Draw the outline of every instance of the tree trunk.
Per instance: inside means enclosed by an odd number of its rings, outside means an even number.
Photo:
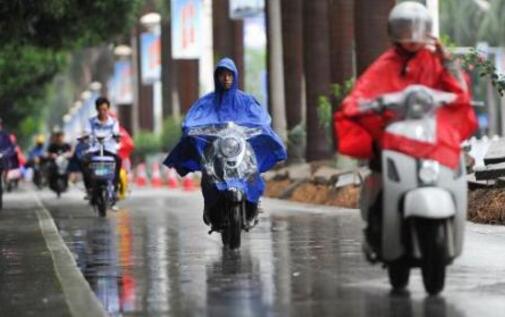
[[[308,161],[325,159],[330,156],[329,145],[325,129],[323,129],[318,116],[318,107],[320,97],[329,96],[330,90],[330,51],[329,42],[328,1],[303,1],[303,30],[304,46],[303,50],[307,100],[307,150],[306,157]]]
[[[199,59],[182,59],[176,61],[177,65],[178,77],[177,85],[179,100],[181,108],[181,112],[185,114],[189,109],[192,104],[198,99],[199,95]]]
[[[229,0],[212,0],[213,37],[214,57],[216,62],[223,57],[229,57],[233,59],[239,72],[239,86],[241,89],[245,87],[244,78],[244,60],[243,21],[237,21],[229,19]]]
[[[332,83],[341,85],[354,76],[354,0],[329,0],[329,7],[330,35],[331,79]]]
[[[285,95],[287,126],[288,130],[292,129],[303,121],[302,103],[303,99],[302,80],[303,82],[303,29],[302,0],[282,0],[282,31],[283,53],[284,74],[285,82],[284,86],[285,90]]]
[[[389,13],[395,4],[396,0],[356,0],[355,5],[356,59],[357,69],[358,75],[362,74],[365,69],[391,45],[387,33],[387,22]]]
[[[268,77],[268,82],[270,94],[268,99],[271,111],[273,128],[279,135],[283,141],[287,141],[286,120],[286,112],[284,90],[283,52],[282,41],[282,36],[281,5],[280,0],[269,0],[267,3],[267,35],[268,47],[267,58],[269,66]]]
[[[331,80],[332,84],[344,85],[344,83],[355,76],[354,47],[354,0],[329,0],[330,41],[331,73]],[[332,101],[332,108],[333,112],[337,110],[341,101],[345,96],[333,96]],[[333,146],[337,149],[338,141],[336,134],[332,133]]]

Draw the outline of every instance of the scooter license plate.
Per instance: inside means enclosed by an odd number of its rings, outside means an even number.
[[[98,176],[103,176],[101,177],[109,175],[110,173],[109,169],[105,168],[98,168],[96,169],[95,170],[95,175]]]

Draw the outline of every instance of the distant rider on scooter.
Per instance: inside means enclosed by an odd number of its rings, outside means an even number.
[[[9,133],[3,129],[3,122],[0,117],[0,172],[5,172],[11,168],[13,168],[17,163],[16,155],[15,146],[12,141]],[[3,173],[0,173],[0,182],[4,176]]]
[[[59,164],[64,164],[65,168],[68,164],[68,161],[71,155],[72,148],[70,144],[65,141],[65,135],[63,131],[56,129],[53,133],[51,140],[52,141],[49,145],[47,151],[47,156],[49,160],[49,187],[55,191],[59,194],[61,191],[65,191],[68,185],[68,171],[64,168],[65,172],[58,170],[62,168]],[[63,177],[61,185],[57,183],[60,177]],[[63,160],[63,163],[58,162],[60,156]]]
[[[120,133],[119,122],[110,113],[110,101],[104,97],[100,97],[96,99],[95,104],[97,115],[89,119],[85,128],[85,133],[90,136],[91,147],[86,156],[90,157],[94,155],[98,155],[98,148],[95,150],[92,148],[97,146],[97,136],[104,137],[105,141],[104,146],[104,155],[107,156],[113,157],[116,163],[115,166],[115,174],[114,189],[117,194],[119,183],[119,175],[121,167],[121,160],[117,153],[118,151],[118,144],[120,140]]]

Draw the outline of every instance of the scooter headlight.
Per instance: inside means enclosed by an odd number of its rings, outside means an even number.
[[[241,142],[237,139],[233,137],[229,137],[222,139],[219,144],[219,146],[221,154],[227,158],[231,158],[235,157],[239,155],[241,151]]]
[[[423,117],[426,113],[430,111],[433,106],[433,99],[430,95],[423,91],[415,91],[410,94],[406,97],[407,113],[408,118],[418,119]]]
[[[423,184],[431,184],[435,183],[438,179],[440,168],[439,164],[437,161],[429,160],[426,160],[422,161],[421,166],[419,170],[419,178]]]

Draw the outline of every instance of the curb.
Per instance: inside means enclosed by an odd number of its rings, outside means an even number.
[[[52,259],[55,272],[63,291],[68,306],[73,316],[79,317],[96,316],[104,317],[109,316],[97,298],[86,280],[79,269],[75,260],[71,252],[68,248],[59,234],[53,219],[49,212],[43,205],[37,194],[33,194],[39,207],[36,211],[37,219],[38,217],[39,226]]]

